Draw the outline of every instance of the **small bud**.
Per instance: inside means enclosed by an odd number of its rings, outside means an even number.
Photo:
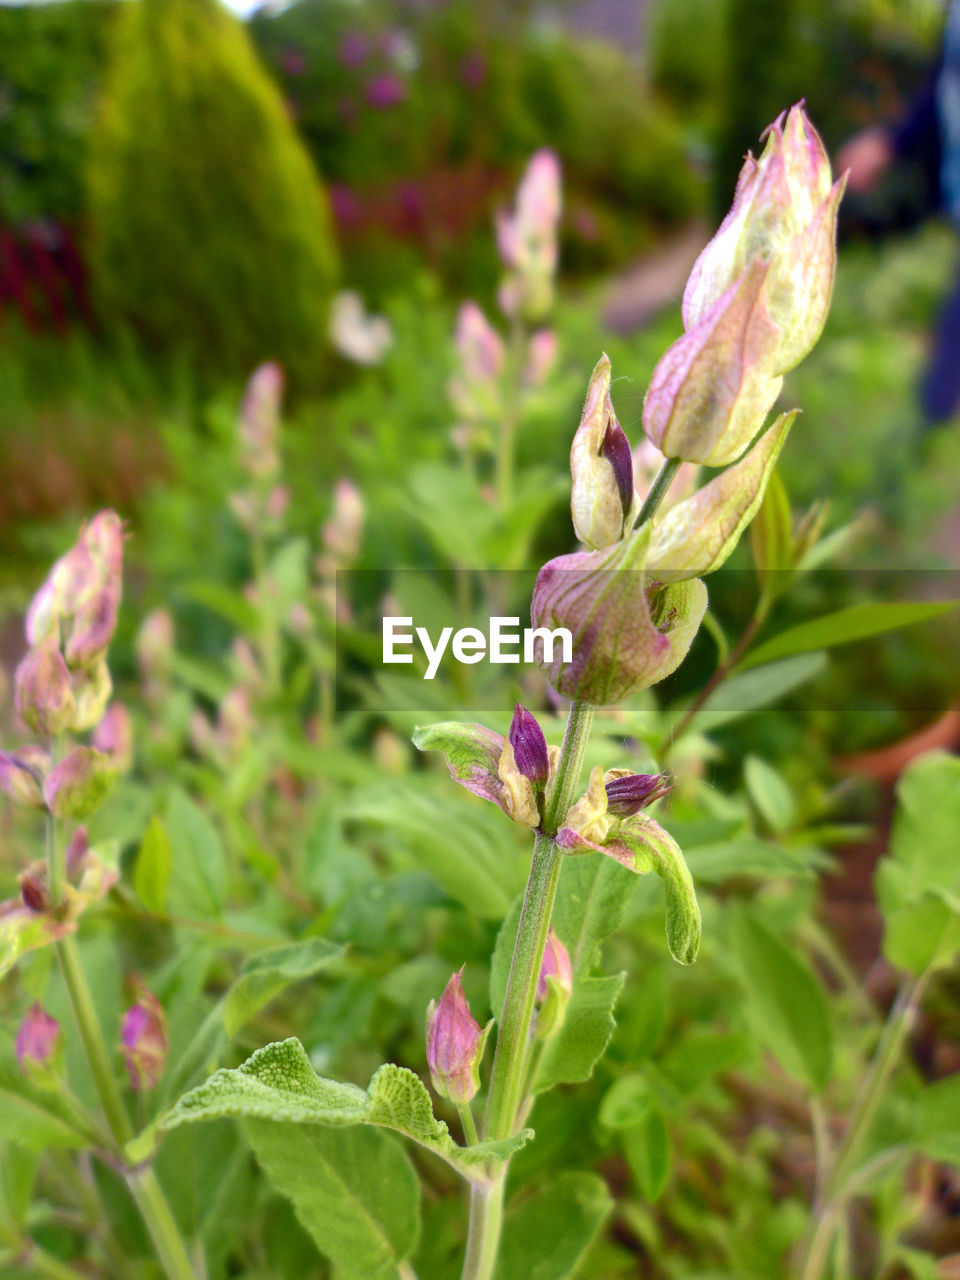
[[[575,532],[581,541],[594,548],[610,546],[622,538],[633,508],[633,464],[629,445],[616,418],[609,392],[611,373],[610,361],[604,354],[594,369],[588,388],[580,424],[571,445],[570,462],[572,479],[571,512]]]
[[[549,775],[549,759],[546,739],[536,717],[519,703],[517,703],[509,732],[509,741],[512,746],[517,769],[538,788],[543,787],[547,782]]]
[[[280,409],[283,392],[284,377],[282,368],[278,364],[267,362],[258,367],[251,376],[246,387],[238,424],[242,465],[249,474],[260,479],[273,475],[280,467],[277,449]]]
[[[34,1002],[24,1017],[17,1032],[15,1047],[18,1064],[25,1074],[32,1076],[37,1073],[44,1074],[54,1067],[62,1044],[62,1037],[59,1022],[46,1012],[38,1002]]]
[[[547,980],[552,977],[568,995],[572,992],[572,970],[569,952],[559,938],[555,931],[551,928],[548,935],[538,981],[536,998],[542,1002],[548,993]]]
[[[89,841],[86,826],[78,826],[75,831],[68,845],[66,852],[66,865],[68,876],[74,880],[82,874],[86,863],[89,850]]]
[[[417,748],[423,751],[436,750],[442,753],[454,780],[478,796],[498,805],[511,819],[523,825],[535,828],[540,824],[540,814],[532,782],[517,766],[513,746],[500,735],[480,725],[454,722],[445,722],[415,729],[412,739]]]
[[[174,623],[171,613],[165,608],[157,608],[147,615],[138,632],[135,644],[138,665],[144,681],[153,688],[164,684],[169,678],[174,645]]]
[[[365,515],[365,508],[362,496],[357,488],[350,480],[340,479],[334,488],[332,515],[322,529],[322,543],[329,563],[328,568],[334,571],[347,566],[359,553]]]
[[[479,1069],[487,1033],[471,1015],[462,987],[462,969],[451,977],[438,1004],[431,1001],[427,1014],[427,1061],[434,1088],[439,1095],[457,1104],[469,1103],[479,1090]]]
[[[111,705],[95,728],[91,740],[92,746],[111,758],[118,772],[125,773],[130,769],[133,759],[133,728],[130,714],[125,705],[118,702]]]
[[[166,1015],[158,999],[143,984],[138,984],[138,997],[136,1002],[123,1017],[121,1050],[129,1076],[131,1088],[136,1091],[154,1088],[159,1082],[163,1074],[169,1045],[169,1040]]]
[[[22,904],[32,912],[41,913],[49,910],[52,904],[51,898],[47,885],[47,868],[45,862],[33,862],[17,876]]]
[[[42,793],[43,776],[49,767],[49,756],[38,747],[26,746],[13,753],[0,752],[0,792],[17,805],[30,808],[42,808],[44,804]]]
[[[499,292],[500,305],[507,316],[519,315],[532,324],[541,319],[551,307],[553,296],[553,277],[557,261],[557,229],[561,208],[561,177],[559,161],[555,153],[548,149],[541,149],[532,158],[519,187],[513,214],[499,213],[496,220],[497,245],[507,273]]]
[[[605,776],[605,790],[607,798],[607,810],[613,817],[626,817],[634,814],[667,793],[672,787],[666,774],[649,775],[635,774],[619,770],[610,770]]]
[[[523,374],[524,383],[529,387],[539,387],[546,381],[556,361],[558,346],[557,334],[549,329],[539,329],[531,336],[528,346],[527,364]]]
[[[763,289],[769,267],[757,258],[711,306],[701,320],[668,349],[655,368],[644,402],[643,423],[645,433],[665,456],[715,466],[725,465],[739,456],[759,430],[780,392],[782,380],[773,373],[780,331],[770,315]]]
[[[62,761],[51,770],[44,783],[44,796],[47,807],[54,817],[84,818],[98,808],[117,776],[116,767],[109,757],[89,746],[80,746],[71,750]]]
[[[565,1019],[566,1011],[573,989],[572,970],[569,953],[552,928],[549,932],[541,965],[536,993],[536,1001],[540,1005],[533,1027],[534,1036],[539,1040],[546,1040],[560,1029]]]
[[[650,523],[607,549],[558,557],[541,568],[534,589],[531,613],[533,628],[568,629],[572,637],[572,662],[564,661],[563,646],[555,642],[548,661],[542,637],[535,637],[535,659],[556,691],[564,696],[597,705],[615,703],[662,680],[680,665],[690,646],[706,610],[706,589],[698,579],[663,587],[643,569],[649,549]]]
[[[25,724],[36,733],[46,736],[53,736],[71,727],[76,713],[76,706],[68,668],[52,637],[30,650],[17,669],[15,676],[15,703],[17,712]]]

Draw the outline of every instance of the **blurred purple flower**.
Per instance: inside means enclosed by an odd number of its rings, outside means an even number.
[[[385,73],[373,77],[367,84],[365,92],[366,99],[369,105],[377,109],[390,109],[402,103],[406,99],[407,93],[406,85],[401,78],[393,74]]]

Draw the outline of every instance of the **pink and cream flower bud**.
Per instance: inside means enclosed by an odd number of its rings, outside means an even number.
[[[794,367],[811,349],[821,333],[829,307],[834,278],[837,209],[845,187],[845,177],[831,185],[830,163],[820,138],[799,102],[767,129],[765,147],[758,161],[749,153],[738,179],[733,205],[717,233],[702,252],[688,280],[683,300],[684,327],[694,329],[714,304],[758,257],[770,266],[765,286],[767,306],[782,335],[771,372],[779,375]]]
[[[505,355],[502,339],[490,324],[481,308],[475,302],[467,301],[459,309],[455,338],[457,368],[448,385],[449,400],[456,412],[469,420],[493,416],[498,410],[500,393],[499,379],[503,371]]]
[[[125,1014],[123,1019],[121,1048],[132,1089],[138,1092],[156,1087],[163,1075],[169,1046],[169,1039],[166,1014],[156,996],[140,982],[137,1001]]]
[[[594,369],[589,385],[580,424],[571,444],[570,463],[572,480],[571,511],[574,528],[580,541],[593,548],[607,547],[619,541],[629,529],[635,510],[635,498],[633,484],[633,462],[630,447],[616,417],[610,396],[611,364],[605,353]]]
[[[556,691],[564,696],[596,705],[613,704],[664,679],[683,661],[699,626],[708,603],[705,586],[697,579],[663,587],[645,568],[651,531],[649,523],[614,546],[602,550],[576,553],[551,560],[539,572],[533,594],[531,613],[533,628],[568,629],[572,637],[572,661],[565,661],[563,646],[555,642],[548,652],[541,637],[535,637],[535,659]]]
[[[117,766],[111,758],[90,746],[79,746],[72,749],[48,774],[44,782],[43,791],[46,806],[54,817],[84,818],[96,810],[102,802],[117,777]]]
[[[256,479],[265,479],[275,474],[281,467],[277,450],[284,381],[283,369],[277,364],[270,362],[261,365],[254,372],[247,383],[238,423],[241,463],[246,471]]]
[[[764,288],[769,267],[757,258],[691,329],[669,348],[655,368],[644,402],[643,424],[646,435],[665,456],[720,467],[738,458],[757,433],[781,391],[782,379],[772,374],[781,333],[769,314]]]
[[[42,788],[43,778],[51,765],[49,755],[38,746],[28,745],[10,753],[0,751],[0,793],[19,806],[31,808],[44,808]]]
[[[533,324],[542,319],[552,304],[554,275],[557,263],[557,229],[561,208],[561,175],[559,161],[554,151],[544,148],[533,155],[518,189],[514,213],[499,213],[496,222],[497,245],[507,272],[499,293],[500,306],[508,316],[519,315]]]
[[[30,650],[17,669],[15,676],[15,707],[20,718],[31,730],[44,736],[54,736],[72,727],[76,712],[76,705],[69,670],[54,639],[50,637]]]
[[[126,773],[131,767],[133,760],[133,726],[129,711],[122,703],[117,702],[110,706],[94,730],[91,740],[92,746],[112,759],[119,773]]]
[[[549,329],[539,329],[531,337],[528,345],[527,362],[523,377],[525,385],[532,387],[539,387],[547,380],[556,362],[559,344],[556,333]]]
[[[427,1014],[426,1041],[426,1056],[434,1088],[438,1094],[456,1104],[465,1104],[471,1101],[479,1089],[479,1070],[487,1034],[471,1014],[462,986],[462,969],[451,977],[438,1003],[431,1001]]]
[[[59,1022],[46,1012],[38,1002],[34,1002],[22,1020],[16,1036],[15,1049],[18,1064],[26,1075],[45,1074],[55,1066],[62,1044],[62,1036]]]

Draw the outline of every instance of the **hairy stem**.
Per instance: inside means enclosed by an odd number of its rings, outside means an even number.
[[[554,845],[555,832],[573,801],[595,708],[585,703],[575,701],[571,706],[556,775],[547,799],[542,828],[538,831],[499,1026],[484,1123],[484,1138],[497,1140],[513,1135],[523,1095],[526,1054],[535,995],[559,878],[562,856]],[[504,1172],[489,1185],[472,1189],[470,1227],[462,1280],[489,1280],[495,1262],[502,1219]]]

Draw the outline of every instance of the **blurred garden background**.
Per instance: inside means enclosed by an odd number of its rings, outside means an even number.
[[[728,207],[743,157],[774,118],[801,98],[832,156],[864,127],[903,120],[936,67],[946,11],[938,0],[393,0],[296,0],[232,10],[218,0],[55,0],[0,6],[0,748],[22,740],[11,694],[29,600],[82,521],[109,506],[127,522],[124,598],[110,662],[116,696],[129,710],[133,745],[123,778],[90,823],[91,841],[112,840],[119,877],[82,939],[104,1025],[117,1022],[136,974],[167,1010],[170,1056],[147,1111],[136,1083],[127,1101],[137,1128],[207,1072],[284,1035],[300,1035],[318,1070],[362,1083],[385,1058],[424,1071],[423,1010],[458,966],[480,1017],[496,930],[524,882],[526,851],[414,752],[413,725],[466,708],[504,733],[515,695],[535,707],[560,741],[559,708],[535,671],[514,678],[448,671],[434,684],[397,680],[380,665],[376,621],[386,602],[437,625],[493,599],[524,609],[521,573],[570,548],[568,455],[588,378],[602,351],[611,355],[619,420],[639,455],[643,395],[657,360],[681,332],[680,299],[689,269]],[[807,1097],[815,1094],[819,1141],[840,1145],[856,1085],[903,972],[938,971],[864,1158],[901,1147],[860,1186],[832,1260],[834,1280],[960,1277],[960,1098],[913,1114],[923,1088],[960,1068],[956,972],[888,937],[891,909],[873,889],[877,859],[909,861],[918,843],[939,852],[943,911],[957,911],[957,786],[901,777],[921,754],[960,747],[960,622],[951,609],[896,631],[871,621],[873,604],[960,599],[960,419],[927,425],[917,392],[960,249],[921,165],[895,164],[874,188],[845,197],[833,307],[818,348],[788,379],[780,403],[801,408],[758,530],[711,585],[711,621],[657,700],[648,691],[606,720],[601,734],[639,766],[666,767],[678,778],[670,816],[704,898],[705,952],[693,973],[666,971],[659,902],[644,881],[606,965],[630,972],[609,1057],[588,1084],[546,1096],[531,1122],[541,1136],[515,1160],[517,1202],[573,1167],[602,1175],[604,1208],[558,1270],[535,1272],[517,1230],[501,1278],[789,1278],[817,1188]],[[5,1275],[157,1276],[148,1241],[115,1174],[99,1161],[68,1172],[63,1126],[10,1120],[22,1102],[13,1037],[33,999],[70,1021],[50,948],[30,952],[0,990],[0,1256]],[[284,1199],[269,1191],[238,1131],[222,1120],[213,1131],[178,1130],[160,1143],[156,1168],[203,1276],[336,1277]],[[531,155],[546,147],[560,159],[563,193],[556,291],[519,369],[517,328],[502,318],[496,214],[510,207]],[[421,1280],[456,1276],[462,1241],[450,1178],[435,1172],[414,1262]],[[463,384],[465,303],[476,303],[504,335],[504,402],[486,403]],[[250,376],[268,361],[283,370],[281,429],[267,459],[237,425]],[[32,811],[0,810],[0,896],[11,898],[42,833]],[[260,947],[331,944],[278,967],[268,996],[223,1003]],[[757,650],[701,708],[694,700],[761,606]],[[800,992],[807,1029],[780,1028],[775,1010]],[[798,639],[805,621],[845,613],[847,622]],[[767,585],[777,572],[794,576],[789,596]],[[84,1101],[78,1049],[67,1066]],[[783,979],[757,992],[758,969]]]

